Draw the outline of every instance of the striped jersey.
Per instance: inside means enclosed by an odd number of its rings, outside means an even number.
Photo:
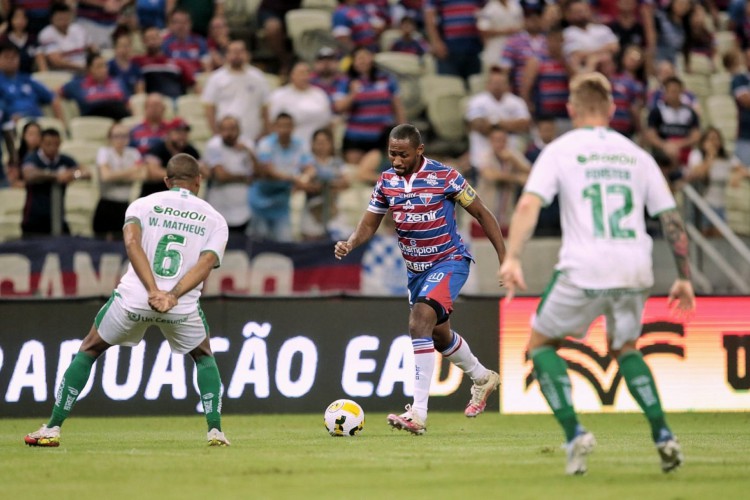
[[[398,238],[398,243],[408,270],[416,273],[427,271],[435,264],[446,259],[472,258],[457,230],[455,210],[456,196],[471,187],[455,169],[428,158],[423,158],[423,163],[418,171],[408,176],[400,176],[391,168],[382,173],[373,191],[367,211],[384,215],[389,209],[394,222]]]
[[[362,88],[355,94],[349,116],[345,136],[352,140],[375,141],[379,139],[384,128],[395,123],[393,99],[399,92],[398,82],[392,77],[384,73],[377,73],[375,79],[358,78]],[[347,95],[351,84],[349,80],[345,80],[340,85],[334,100],[340,99]]]
[[[435,10],[439,19],[439,28],[444,41],[453,53],[467,53],[473,49],[478,51],[482,49],[482,44],[477,26],[477,15],[486,2],[482,0],[425,0],[424,10]]]
[[[365,47],[375,52],[379,51],[378,36],[370,21],[370,17],[363,6],[354,6],[340,5],[334,12],[332,18],[332,33],[334,37],[350,37],[355,47]]]
[[[620,133],[628,137],[632,136],[635,132],[635,127],[634,118],[631,112],[631,106],[635,103],[643,103],[645,94],[645,89],[643,84],[628,74],[624,73],[611,78],[613,101],[616,107],[615,113],[610,123],[610,127]]]
[[[535,90],[534,100],[536,107],[536,117],[553,118],[568,118],[566,105],[569,97],[569,81],[567,69],[563,62],[545,54],[540,60],[537,79],[535,83]]]
[[[522,85],[523,73],[523,68],[530,57],[534,57],[541,58],[548,53],[546,35],[543,34],[533,35],[526,31],[522,31],[508,37],[505,44],[501,57],[500,65],[504,67],[509,68],[510,72],[512,89],[514,93],[518,94]]]

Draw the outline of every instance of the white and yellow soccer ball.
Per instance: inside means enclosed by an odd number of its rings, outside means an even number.
[[[331,436],[357,436],[363,429],[365,421],[365,415],[363,410],[360,405],[353,401],[348,399],[338,399],[330,404],[324,412],[324,424],[326,429]]]

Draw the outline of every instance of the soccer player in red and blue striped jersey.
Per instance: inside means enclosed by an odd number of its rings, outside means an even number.
[[[411,124],[402,124],[392,130],[389,137],[388,154],[392,167],[382,173],[374,189],[367,210],[349,239],[335,243],[335,255],[339,260],[372,237],[386,214],[390,211],[398,237],[398,241],[408,272],[409,301],[411,308],[409,327],[415,358],[414,402],[400,415],[390,414],[387,421],[392,427],[420,435],[426,430],[428,396],[435,363],[435,349],[473,379],[472,398],[464,411],[467,417],[475,417],[484,410],[488,397],[499,386],[499,375],[481,364],[462,337],[451,329],[449,319],[454,302],[467,278],[472,257],[457,230],[455,209],[457,203],[479,222],[496,251],[499,264],[504,260],[505,247],[497,221],[464,178],[455,169],[423,156],[424,148],[419,131]]]

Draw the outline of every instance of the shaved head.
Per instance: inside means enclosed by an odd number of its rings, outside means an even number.
[[[200,176],[199,164],[195,158],[188,154],[180,153],[170,159],[167,165],[167,178],[176,181],[181,180],[190,181]]]

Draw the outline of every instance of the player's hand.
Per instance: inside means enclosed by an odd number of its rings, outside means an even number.
[[[335,245],[334,253],[336,259],[340,260],[349,254],[352,250],[351,246],[348,242],[344,241],[338,241]]]
[[[160,291],[149,293],[149,298],[148,302],[151,308],[156,311],[161,313],[165,313],[167,312],[177,305],[178,301],[177,297],[168,292]]]
[[[516,287],[522,290],[526,290],[527,286],[524,279],[520,261],[517,259],[506,257],[499,271],[501,281],[503,282],[508,291],[505,298],[506,304],[510,303],[515,295]]]
[[[668,299],[668,306],[674,315],[682,319],[689,319],[696,307],[694,293],[692,285],[689,280],[679,279],[674,282],[669,292]]]

